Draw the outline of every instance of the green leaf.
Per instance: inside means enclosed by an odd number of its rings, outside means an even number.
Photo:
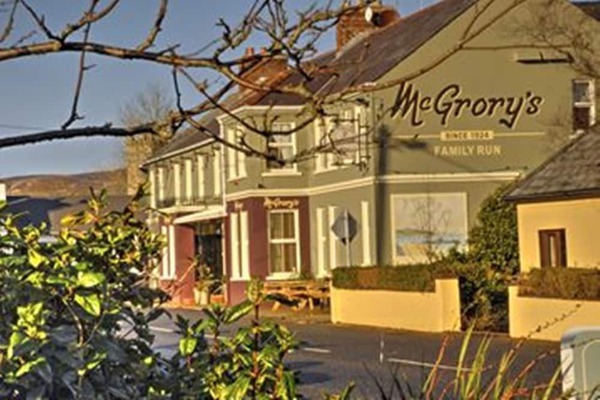
[[[16,347],[17,347],[23,343],[27,338],[22,333],[18,331],[14,331],[11,335],[9,339],[9,342],[7,350],[7,356],[10,360],[14,355],[15,351]]]
[[[228,386],[224,394],[223,399],[234,400],[243,400],[247,393],[249,389],[251,381],[249,377],[240,377],[232,384]]]
[[[180,353],[184,356],[188,356],[192,354],[196,348],[198,342],[197,338],[191,337],[186,337],[181,339],[179,345],[179,349]]]
[[[46,362],[46,361],[44,357],[40,357],[35,360],[26,363],[19,368],[16,373],[16,377],[20,377],[30,372],[37,366],[41,364]]]
[[[31,265],[35,268],[36,268],[40,265],[47,260],[47,258],[37,251],[29,247],[28,252],[28,260],[30,264]]]
[[[105,275],[101,273],[87,272],[83,272],[78,274],[77,285],[81,287],[87,288],[91,288],[97,286],[105,281]]]
[[[229,324],[235,322],[246,315],[247,315],[253,310],[254,304],[248,301],[246,301],[227,309],[224,319],[224,323]]]
[[[100,316],[101,312],[101,303],[98,294],[92,294],[84,296],[82,295],[76,294],[74,299],[76,303],[80,306],[89,314],[96,317]]]

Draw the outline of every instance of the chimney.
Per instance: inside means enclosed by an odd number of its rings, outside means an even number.
[[[360,34],[371,32],[389,25],[400,18],[400,16],[396,9],[390,6],[384,6],[378,1],[366,6],[363,0],[359,0],[359,2],[355,9],[341,16],[336,27],[337,39],[337,49],[338,51]]]
[[[285,76],[288,70],[288,66],[287,57],[280,55],[273,55],[258,62],[257,62],[241,75],[244,80],[250,83],[264,85],[268,85],[272,84]],[[245,57],[249,58],[254,57],[254,48],[250,47],[246,50]],[[267,56],[268,52],[266,48],[262,47],[261,50],[261,55]],[[242,70],[244,70],[247,65],[242,64]]]

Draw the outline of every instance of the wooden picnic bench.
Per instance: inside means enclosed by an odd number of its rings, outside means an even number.
[[[264,285],[264,292],[269,295],[274,295],[275,300],[272,309],[276,310],[284,303],[293,304],[293,310],[300,310],[304,308],[308,305],[310,310],[314,310],[315,301],[318,301],[321,306],[328,304],[330,296],[329,289],[329,280],[289,280],[285,281],[267,281]]]

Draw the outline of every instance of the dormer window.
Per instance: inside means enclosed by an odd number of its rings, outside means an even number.
[[[593,80],[583,79],[578,79],[573,81],[572,87],[573,105],[573,129],[575,133],[580,133],[586,130],[595,123],[595,89]]]

